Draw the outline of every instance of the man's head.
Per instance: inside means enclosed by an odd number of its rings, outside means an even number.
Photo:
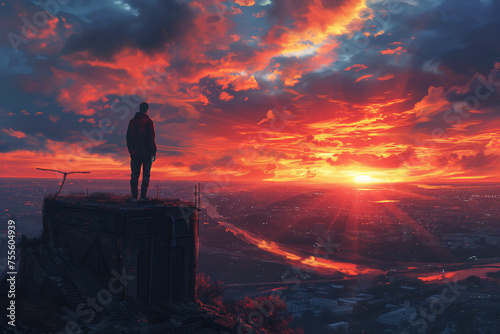
[[[149,109],[149,104],[145,102],[144,102],[140,104],[140,112],[147,113]]]

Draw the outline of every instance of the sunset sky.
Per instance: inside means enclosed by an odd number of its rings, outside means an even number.
[[[152,178],[161,179],[339,182],[473,182],[500,181],[500,72],[500,2],[492,0],[302,0],[171,1],[133,0],[100,1],[94,0],[54,1],[3,0],[0,7],[0,70],[2,82],[0,93],[0,177],[56,177],[51,173],[36,171],[36,167],[64,170],[87,170],[92,178],[129,178],[130,172],[125,137],[128,123],[144,100],[151,104],[150,115],[155,123],[159,157],[153,165]]]

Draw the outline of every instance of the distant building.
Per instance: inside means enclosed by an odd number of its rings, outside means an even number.
[[[405,304],[405,307],[391,312],[380,315],[377,320],[380,323],[387,325],[396,327],[408,324],[411,315],[416,312],[414,308],[410,308],[408,304]]]
[[[475,248],[479,247],[479,243],[481,242],[481,237],[463,233],[450,233],[448,234],[442,234],[442,238],[445,244],[452,249],[459,247],[466,248]]]
[[[287,312],[292,315],[292,316],[297,318],[301,318],[303,314],[306,310],[310,310],[306,301],[288,301],[286,302],[287,306]]]
[[[338,305],[340,306],[335,307],[332,309],[331,310],[333,314],[333,315],[337,316],[348,315],[352,315],[354,311],[354,307],[352,306],[346,305],[342,306]]]
[[[301,289],[297,289],[297,291],[296,291],[291,294],[290,293],[290,298],[298,300],[308,300],[312,298],[313,298],[313,294],[306,291],[307,290]]]
[[[349,329],[349,324],[346,322],[337,322],[339,323],[330,324],[325,326],[323,332],[328,333],[341,333],[343,332],[348,333]]]
[[[411,224],[407,222],[403,222],[401,227],[402,241],[404,242],[408,242],[412,241],[412,228]]]
[[[314,310],[316,316],[320,316],[323,310],[329,310],[336,316],[353,314],[353,309],[354,309],[352,305],[339,305],[339,299],[333,300],[335,299],[317,298],[311,298],[309,301],[310,308]]]
[[[337,300],[328,299],[324,298],[313,298],[309,300],[310,306],[313,307],[324,309],[331,309],[337,306],[338,306],[338,304]]]
[[[345,305],[355,306],[356,305],[362,301],[373,299],[373,297],[372,295],[364,294],[357,294],[356,297],[350,297],[338,298],[337,301],[342,304]]]
[[[500,235],[482,235],[480,234],[479,236],[484,238],[486,245],[491,246],[495,246],[500,245]]]
[[[373,282],[374,278],[372,275],[366,274],[362,274],[357,277],[356,282],[354,289],[358,291],[369,292],[373,287]]]

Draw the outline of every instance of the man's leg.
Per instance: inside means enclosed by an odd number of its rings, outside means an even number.
[[[135,157],[131,157],[131,178],[130,182],[132,197],[133,198],[137,199],[138,193],[138,182],[140,174],[141,162],[140,158]]]
[[[143,159],[143,172],[141,188],[141,198],[146,198],[148,188],[150,180],[150,173],[152,165],[152,161],[151,157],[150,157]]]

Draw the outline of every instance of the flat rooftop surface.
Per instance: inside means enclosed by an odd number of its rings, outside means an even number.
[[[57,202],[77,206],[94,206],[115,208],[136,210],[137,209],[142,209],[158,207],[166,207],[187,206],[194,207],[194,203],[189,201],[183,201],[179,199],[170,199],[166,198],[154,199],[150,199],[150,201],[144,202],[139,201],[135,203],[130,202],[130,196],[110,194],[111,193],[94,193],[88,196],[76,195],[57,196],[59,197],[51,196],[47,196],[46,199]]]

